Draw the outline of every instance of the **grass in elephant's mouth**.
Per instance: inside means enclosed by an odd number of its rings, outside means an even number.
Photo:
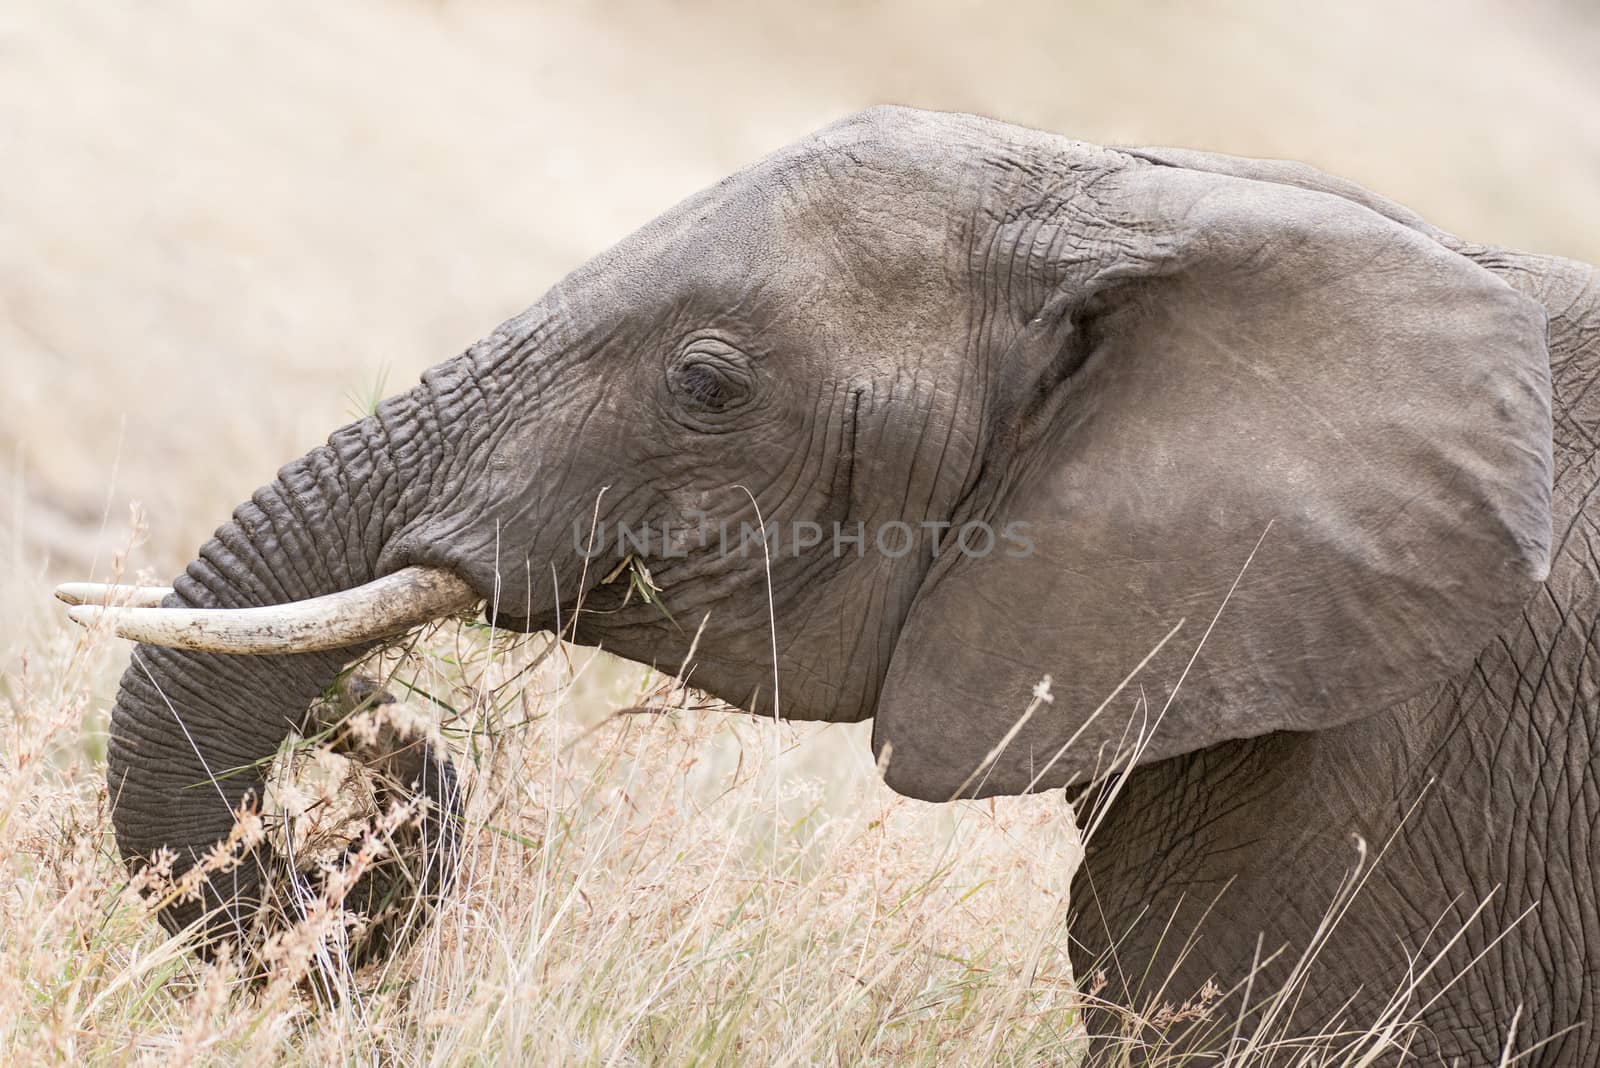
[[[248,985],[232,960],[202,964],[162,932],[114,852],[103,775],[105,713],[124,651],[112,640],[56,628],[4,668],[0,717],[0,1060],[20,1062],[311,1062],[657,1064],[1058,1064],[1083,1051],[1080,1013],[1098,991],[1093,975],[1076,992],[1066,958],[1066,890],[1080,847],[1061,795],[932,806],[895,797],[879,783],[860,728],[777,727],[720,711],[669,679],[584,651],[454,623],[435,628],[369,663],[402,702],[382,714],[417,721],[448,744],[470,790],[458,881],[413,943],[384,964],[353,971],[341,965],[347,934],[337,910],[316,910],[279,944],[269,982]],[[340,841],[350,822],[371,814],[348,802],[349,769],[328,756],[335,730],[281,757],[265,822],[244,832],[280,836],[291,822],[302,848]],[[1306,1063],[1365,1064],[1367,1052],[1407,1037],[1403,1002],[1389,1028],[1331,1035],[1294,1047],[1267,1033],[1254,1048]],[[1147,1036],[1215,1025],[1212,991],[1162,994],[1127,1029]],[[1159,1063],[1184,1064],[1182,1049],[1139,1047]],[[330,1005],[323,984],[299,981],[314,970],[345,993]]]

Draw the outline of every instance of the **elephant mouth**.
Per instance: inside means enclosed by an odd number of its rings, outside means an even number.
[[[94,583],[67,583],[57,588],[56,597],[69,605],[68,617],[87,628],[106,619],[119,638],[194,651],[246,655],[278,655],[333,650],[390,638],[429,621],[473,608],[484,598],[452,570],[414,565],[348,590],[300,601],[252,608],[206,609],[166,606],[171,588],[114,586]]]
[[[577,595],[567,598],[557,606],[530,614],[508,610],[509,606],[490,598],[483,600],[483,619],[495,629],[525,634],[546,631],[560,634],[564,640],[580,640],[587,630],[582,621],[617,610],[620,605],[620,594],[615,598],[606,598],[609,587],[603,579],[592,579]]]

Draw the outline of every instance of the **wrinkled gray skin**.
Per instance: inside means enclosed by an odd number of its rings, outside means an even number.
[[[1117,151],[965,116],[877,108],[832,126],[695,196],[563,281],[528,311],[282,471],[226,524],[176,582],[175,604],[241,607],[327,594],[416,563],[450,567],[483,594],[496,624],[523,630],[574,625],[578,639],[674,671],[703,619],[693,681],[752,712],[771,713],[767,580],[761,560],[683,538],[648,562],[674,620],[601,584],[617,553],[587,564],[574,549],[574,522],[692,530],[699,521],[771,521],[916,526],[916,552],[779,553],[770,570],[782,715],[793,719],[875,720],[874,741],[891,787],[932,801],[1088,783],[1138,747],[1136,768],[1095,838],[1074,888],[1079,973],[1107,967],[1107,999],[1184,1001],[1211,975],[1231,988],[1261,943],[1299,953],[1364,841],[1388,851],[1316,965],[1294,1026],[1371,1021],[1390,990],[1487,896],[1490,905],[1418,989],[1419,1006],[1508,926],[1511,932],[1422,1013],[1419,1054],[1494,1062],[1520,1006],[1515,1049],[1593,1018],[1600,925],[1587,861],[1600,787],[1590,769],[1596,671],[1585,667],[1598,596],[1585,502],[1598,482],[1589,385],[1600,368],[1600,285],[1588,266],[1468,245],[1357,188],[1307,168],[1164,150]],[[139,646],[114,711],[109,769],[119,843],[127,858],[207,848],[260,779],[236,774],[209,791],[186,786],[270,754],[337,670],[361,650],[271,658],[212,656]],[[1026,524],[1032,552],[952,553],[942,523]],[[1578,1028],[1523,1063],[1590,1062],[1600,1050],[1593,1028]],[[1184,933],[1231,881],[1165,989],[1139,977],[1174,971],[1167,917]],[[255,898],[265,859],[248,863],[212,902],[235,910]],[[1045,674],[1053,697],[1012,731]]]

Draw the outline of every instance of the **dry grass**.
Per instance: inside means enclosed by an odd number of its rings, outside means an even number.
[[[201,966],[160,931],[114,853],[103,781],[104,693],[123,652],[112,639],[59,633],[8,669],[3,681],[6,758],[0,776],[0,1055],[6,1063],[100,1061],[477,1063],[500,1060],[595,1064],[1060,1063],[1079,1040],[1064,937],[1067,881],[1079,855],[1072,821],[1060,795],[939,807],[898,799],[877,783],[858,729],[774,726],[712,708],[671,681],[605,658],[525,639],[513,645],[486,628],[445,624],[399,659],[391,691],[451,707],[438,721],[471,788],[460,881],[414,944],[387,964],[346,976],[337,964],[341,925],[314,915],[280,947],[266,988],[248,988],[229,964]],[[275,792],[293,814],[315,805],[336,756],[305,756],[299,787]],[[319,960],[345,992],[333,1005],[299,982]],[[655,710],[588,719],[577,708],[599,704]]]
[[[1268,990],[1246,976],[1248,1012],[1225,1015],[1221,987],[1181,992],[1152,977],[1133,1009],[1104,1002],[1098,969],[1076,989],[1067,958],[1068,881],[1082,854],[1077,828],[1061,794],[930,806],[895,796],[880,784],[861,729],[755,722],[663,676],[539,636],[513,638],[479,624],[446,620],[358,665],[400,700],[339,713],[317,737],[290,742],[275,760],[267,804],[191,874],[173,881],[162,865],[130,875],[116,857],[103,776],[104,710],[122,650],[103,633],[57,631],[0,675],[6,759],[0,765],[0,1056],[4,1063],[543,1063],[615,1065],[1067,1064],[1084,1057],[1083,1012],[1104,1010],[1123,1032],[1096,1064],[1194,1065],[1193,1044],[1232,1035],[1236,1062],[1362,1068],[1412,1046],[1438,957],[1421,959],[1376,1020],[1338,1020],[1319,1033],[1297,1034],[1288,1024],[1323,946],[1342,922],[1359,922],[1359,892],[1371,862],[1351,875],[1288,981]],[[424,737],[449,750],[468,790],[458,880],[398,952],[361,968],[350,964],[361,921],[339,908],[340,896],[367,866],[390,863],[383,840],[412,814],[371,804],[371,777],[348,755],[361,739]],[[264,839],[304,868],[335,859],[358,826],[378,823],[356,862],[288,906],[301,918],[252,957],[203,963],[156,925],[153,912]],[[1204,932],[1169,932],[1189,946]],[[1460,935],[1439,931],[1438,951]]]

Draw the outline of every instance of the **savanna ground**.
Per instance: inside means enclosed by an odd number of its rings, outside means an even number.
[[[199,966],[150,921],[110,838],[103,778],[105,718],[127,646],[68,628],[47,597],[62,578],[171,577],[237,501],[333,428],[521,308],[559,275],[694,189],[858,106],[883,100],[981,112],[1108,143],[1165,143],[1307,160],[1357,179],[1474,238],[1600,261],[1600,23],[1577,2],[1517,12],[1489,3],[1122,5],[795,5],[412,2],[115,5],[25,0],[0,7],[0,818],[0,1056],[6,1063],[127,1061],[664,1064],[1057,1063],[1074,1055],[1079,1017],[1063,940],[1077,837],[1061,795],[940,807],[902,800],[878,784],[861,727],[805,728],[725,715],[670,681],[603,657],[454,624],[435,629],[400,656],[399,709],[445,735],[472,786],[460,881],[416,944],[385,967],[339,977],[345,995],[331,1008],[294,981],[315,930],[281,946],[278,980],[245,992],[228,966]],[[279,806],[316,815],[339,761],[312,755]]]

